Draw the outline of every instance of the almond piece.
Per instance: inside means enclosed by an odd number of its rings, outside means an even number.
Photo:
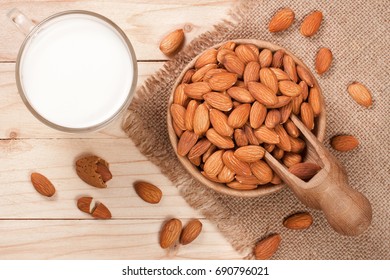
[[[328,71],[332,63],[333,58],[332,53],[329,48],[321,48],[316,55],[315,66],[317,73],[321,75],[322,74]]]
[[[186,129],[185,122],[186,109],[181,105],[177,104],[172,104],[170,109],[172,117],[173,120],[176,124],[181,130],[185,130]]]
[[[222,59],[222,63],[229,72],[238,74],[238,76],[240,79],[243,75],[245,67],[245,65],[243,61],[241,61],[239,57],[235,55],[231,54],[226,54]]]
[[[150,183],[142,181],[138,181],[134,183],[134,188],[139,197],[144,200],[144,201],[152,204],[156,204],[159,203],[162,197],[162,191],[156,186]]]
[[[198,139],[198,135],[196,133],[186,130],[182,135],[179,140],[177,146],[177,152],[179,156],[186,156],[188,153],[196,143]]]
[[[191,82],[192,81],[192,77],[196,71],[194,70],[196,69],[190,69],[188,70],[187,70],[182,79],[182,84],[187,84]]]
[[[191,80],[193,82],[198,82],[202,81],[202,80],[207,72],[213,69],[215,69],[217,68],[217,64],[208,64],[199,69],[192,75]]]
[[[352,150],[359,146],[359,142],[354,136],[350,135],[340,135],[332,137],[330,143],[333,149],[344,152]]]
[[[264,122],[266,118],[267,114],[267,110],[265,106],[257,101],[255,101],[252,105],[249,118],[250,124],[252,128],[256,129],[260,127]]]
[[[247,89],[235,86],[228,89],[227,92],[231,98],[232,98],[242,103],[251,103],[255,101],[254,97],[251,94]]]
[[[235,48],[235,52],[238,58],[245,64],[247,64],[252,61],[257,62],[258,60],[258,54],[257,54],[253,51],[251,47],[245,44],[241,44],[243,45],[239,45]]]
[[[371,107],[373,102],[371,94],[369,90],[362,84],[358,82],[353,82],[355,83],[350,84],[347,89],[351,97],[359,104],[367,108]]]
[[[180,242],[182,245],[186,245],[190,243],[196,239],[198,237],[202,230],[202,223],[197,219],[190,221],[184,228],[181,233],[180,238]]]
[[[235,129],[234,132],[234,138],[235,142],[238,147],[246,146],[248,145],[248,141],[247,137],[245,133],[242,129]]]
[[[283,158],[283,164],[288,168],[296,164],[301,162],[302,160],[302,156],[300,154],[292,153],[285,153],[285,154]]]
[[[280,123],[283,124],[288,120],[292,112],[292,102],[289,102],[288,104],[284,106],[279,109],[281,115],[281,119]]]
[[[194,130],[193,129],[193,123],[195,115],[196,109],[198,108],[199,104],[196,100],[191,100],[188,104],[186,109],[185,116],[185,128],[190,131]]]
[[[310,93],[308,98],[308,102],[311,106],[313,110],[314,116],[318,116],[321,112],[322,111],[321,100],[321,95],[319,90],[317,87],[313,87],[310,89]]]
[[[283,58],[283,66],[284,70],[288,75],[290,79],[296,83],[298,83],[298,78],[295,61],[294,61],[292,57],[286,54],[285,54]]]
[[[233,50],[235,49],[236,45],[236,43],[232,41],[229,41],[220,46],[218,50],[226,49]]]
[[[108,187],[105,180],[112,177],[112,176],[109,170],[109,164],[103,159],[93,155],[85,156],[81,158],[76,161],[76,171],[78,175],[82,180],[88,184],[98,188],[104,188]],[[99,167],[98,165],[104,165]],[[102,174],[98,173],[102,171]]]
[[[54,185],[43,175],[39,173],[32,173],[31,176],[31,181],[33,185],[37,192],[38,192],[42,195],[49,197],[52,197],[55,193],[56,191]]]
[[[278,248],[280,244],[281,240],[281,238],[279,234],[274,234],[268,237],[261,240],[255,245],[254,252],[255,258],[258,260],[267,260],[271,258],[274,255]]]
[[[197,108],[194,115],[193,125],[194,133],[200,136],[204,134],[209,129],[210,123],[209,115],[209,111],[205,103],[201,103]]]
[[[287,132],[291,137],[296,138],[300,135],[300,131],[299,130],[296,126],[291,120],[287,120],[285,124],[284,123],[284,127]]]
[[[203,100],[203,95],[211,91],[211,89],[208,83],[206,82],[194,82],[196,83],[189,84],[185,84],[184,91],[185,94],[191,98],[199,100]]]
[[[259,81],[259,77],[260,65],[258,62],[252,61],[246,65],[243,76],[243,79],[246,86],[248,83],[249,82],[255,82]]]
[[[173,54],[174,53],[179,49],[182,44],[184,40],[184,33],[183,29],[178,29],[174,31],[165,36],[160,43],[159,47],[161,51],[162,52],[166,55],[168,56]]]
[[[262,158],[263,158],[265,151],[262,147],[253,145],[249,145],[247,146],[241,147],[234,151],[234,156],[238,158],[240,160],[246,162],[254,162],[259,160]]]
[[[261,68],[263,68],[271,66],[273,56],[271,51],[268,49],[264,49],[260,52],[259,57],[259,61]]]
[[[255,99],[264,105],[269,106],[267,105],[271,106],[277,104],[278,100],[278,99],[275,93],[269,88],[263,84],[262,83],[254,82],[249,82],[248,85],[248,89],[249,91]]]
[[[184,93],[184,89],[185,85],[184,84],[179,84],[175,90],[173,99],[173,103],[183,106],[186,106],[189,100],[188,96]]]
[[[260,51],[258,47],[256,45],[252,44],[246,44],[246,46],[247,46],[254,52],[256,56],[256,61],[257,59],[257,58],[259,55]]]
[[[253,184],[243,184],[239,182],[235,181],[228,183],[227,186],[233,189],[242,190],[249,190],[256,189],[257,187],[257,185]]]
[[[198,69],[199,69],[208,64],[217,64],[217,52],[219,52],[215,49],[209,49],[205,51],[204,51],[198,58],[195,63],[195,68]]]
[[[306,83],[307,82],[302,81],[298,84],[301,86],[302,90],[302,97],[303,101],[306,101],[308,97],[309,93],[308,86]]]
[[[302,88],[297,84],[291,81],[279,81],[279,89],[281,93],[287,96],[291,97],[295,97],[299,96],[302,92]]]
[[[170,247],[179,239],[182,229],[182,224],[180,220],[173,218],[164,224],[160,233],[160,247],[164,249]]]
[[[109,210],[103,203],[99,203],[94,209],[92,213],[91,213],[94,218],[101,219],[111,219],[112,216],[110,211]]]
[[[281,114],[279,110],[275,109],[272,109],[268,111],[266,118],[264,123],[266,127],[271,129],[275,128],[275,126],[281,122]]]
[[[224,166],[220,173],[218,175],[218,180],[222,181],[220,182],[228,183],[234,180],[235,176],[235,175],[234,171],[230,170],[227,166]]]
[[[309,180],[317,174],[321,169],[321,167],[316,164],[308,162],[302,162],[289,167],[289,172],[293,174],[299,178],[305,181],[307,181]]]
[[[262,184],[266,184],[270,182],[272,180],[273,176],[273,172],[272,170],[267,163],[262,160],[260,160],[250,164],[250,168],[252,172]]]
[[[272,155],[275,159],[280,160],[282,159],[285,153],[286,152],[278,147],[275,147],[273,151],[272,150]]]
[[[255,135],[253,129],[247,124],[245,124],[244,129],[245,134],[248,140],[249,144],[254,145],[259,145],[260,143],[256,136]]]
[[[279,137],[280,142],[276,144],[279,148],[287,152],[290,152],[291,150],[291,145],[290,138],[288,135],[288,134],[282,125],[278,124],[274,129],[277,134]]]
[[[305,17],[302,23],[300,28],[300,32],[303,36],[308,37],[310,37],[317,33],[320,27],[322,20],[323,16],[322,12],[318,11],[314,11]]]
[[[262,126],[254,131],[255,136],[256,136],[259,141],[264,142],[270,144],[278,144],[280,141],[278,134],[272,129],[267,128],[265,125],[262,125]]]
[[[289,28],[292,24],[295,18],[295,15],[293,11],[289,8],[284,8],[275,13],[275,14],[272,18],[269,23],[269,31],[273,33],[283,31]]]
[[[217,92],[212,92],[205,94],[203,97],[206,102],[212,107],[221,111],[230,111],[233,107],[233,103],[229,95]]]
[[[190,162],[196,166],[200,166],[201,162],[201,157],[199,156],[197,157],[188,158]]]
[[[217,148],[216,146],[212,144],[208,150],[203,154],[202,159],[203,162],[206,162],[207,160],[211,155],[212,154],[214,153]]]
[[[228,123],[228,117],[224,113],[220,111],[215,109],[211,109],[210,112],[210,121],[212,126],[216,131],[219,134],[223,136],[232,136],[234,131],[234,130]]]
[[[223,136],[217,133],[215,129],[211,128],[206,132],[206,136],[209,141],[216,146],[221,149],[231,149],[235,147],[233,140],[229,137]]]
[[[221,72],[223,73],[218,73],[214,75],[208,80],[209,86],[210,86],[212,90],[218,91],[222,91],[226,90],[231,87],[236,83],[237,79],[237,74],[226,72]]]
[[[278,50],[273,54],[272,67],[277,68],[281,68],[281,67],[283,63],[283,56],[285,55],[285,51],[281,49],[282,50]]]
[[[301,153],[305,148],[306,146],[305,142],[301,139],[300,138],[296,138],[290,137],[291,148],[291,152],[297,153]]]
[[[290,79],[287,73],[281,69],[272,67],[270,68],[269,68],[275,75],[277,77],[278,81],[286,80],[290,80]]]
[[[273,144],[264,143],[263,146],[266,151],[270,153],[274,150],[276,146]]]
[[[270,183],[274,184],[275,185],[281,184],[282,182],[281,178],[276,174],[274,172],[274,175]]]
[[[312,108],[310,104],[305,102],[304,101],[301,105],[300,115],[302,121],[309,130],[312,130],[314,127],[314,113]]]
[[[296,213],[289,216],[283,221],[283,226],[289,229],[298,230],[306,229],[310,227],[313,223],[313,219],[310,213],[306,212],[301,212],[303,213]]]
[[[252,174],[251,171],[249,164],[245,162],[240,160],[235,156],[233,151],[232,150],[228,150],[222,155],[223,164],[233,171],[238,175],[245,175],[247,176]]]
[[[217,177],[218,174],[222,171],[224,164],[222,158],[223,155],[225,151],[223,150],[219,150],[210,155],[210,156],[207,160],[204,165],[204,171],[208,176],[213,177]]]
[[[300,107],[303,101],[304,101],[304,97],[308,95],[308,88],[307,84],[303,81],[302,80],[299,84],[299,85],[302,89],[302,93],[298,96],[293,98],[292,101],[292,110],[293,114],[298,115],[300,112]]]
[[[260,78],[260,82],[272,90],[275,95],[278,91],[278,80],[276,76],[272,70],[268,68],[262,68],[259,73]]]
[[[233,50],[227,49],[220,49],[217,54],[217,61],[222,64],[224,59],[224,56],[228,54],[232,55],[236,55],[236,54]]]
[[[82,197],[78,199],[77,204],[78,209],[82,211],[83,212],[90,214],[92,212],[91,205],[93,198],[91,197]]]
[[[300,79],[304,81],[305,81],[308,86],[313,87],[314,85],[314,79],[312,75],[309,70],[308,70],[302,66],[298,65],[296,67],[297,73]]]
[[[188,158],[190,159],[199,157],[201,156],[212,146],[211,142],[207,139],[204,138],[200,140],[193,146],[188,154]]]
[[[241,128],[247,121],[248,120],[251,108],[251,105],[249,104],[241,104],[231,112],[228,118],[228,125],[234,128]]]
[[[96,173],[98,173],[103,181],[104,182],[106,182],[112,179],[112,175],[110,171],[107,166],[99,162],[96,165]]]

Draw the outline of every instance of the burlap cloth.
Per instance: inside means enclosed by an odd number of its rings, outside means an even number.
[[[387,1],[346,0],[342,1],[264,1],[254,0],[242,2],[232,10],[230,20],[210,28],[211,31],[199,36],[139,88],[126,116],[123,128],[141,151],[180,189],[182,195],[191,206],[197,209],[216,225],[230,243],[246,258],[252,258],[251,252],[255,241],[270,233],[277,232],[282,235],[282,244],[273,259],[390,259],[390,243],[389,128],[388,124],[390,100],[389,95],[389,21],[390,15]],[[195,55],[214,44],[234,38],[252,38],[270,41],[285,47],[302,59],[314,71],[314,57],[319,47],[329,47],[335,56],[330,71],[318,79],[326,101],[328,117],[325,144],[340,160],[346,167],[351,185],[366,195],[373,206],[373,221],[368,230],[358,237],[348,237],[337,234],[330,228],[321,212],[309,209],[314,217],[314,224],[308,230],[296,231],[285,229],[282,225],[283,218],[288,214],[306,209],[287,187],[278,193],[264,197],[243,199],[221,195],[201,185],[188,174],[178,161],[168,139],[166,120],[167,101],[174,82],[184,67]],[[294,23],[285,33],[271,34],[267,28],[270,17],[281,7],[291,7],[297,16]],[[356,104],[346,92],[347,85],[355,80],[363,83],[373,92],[374,105],[370,110]],[[299,34],[300,22],[306,14],[316,9],[321,10],[325,16],[319,33],[311,38],[305,38]],[[361,143],[356,150],[345,153],[336,152],[329,147],[329,138],[340,133],[354,134]],[[175,213],[179,218],[181,213]]]

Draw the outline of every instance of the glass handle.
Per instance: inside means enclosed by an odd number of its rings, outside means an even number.
[[[25,15],[20,11],[18,9],[14,8],[7,13],[7,15],[11,20],[18,28],[20,31],[26,35],[30,33],[30,32],[35,26],[35,24]]]

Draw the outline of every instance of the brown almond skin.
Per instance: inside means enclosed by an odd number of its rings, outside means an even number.
[[[31,181],[34,187],[40,194],[48,197],[52,197],[55,193],[56,191],[54,185],[43,175],[39,173],[32,173],[31,176]]]
[[[162,40],[159,47],[162,52],[166,55],[171,55],[177,51],[180,47],[182,44],[184,40],[184,33],[183,29],[178,29],[174,31],[165,36]]]
[[[358,82],[353,82],[353,83],[349,85],[347,89],[349,94],[354,100],[356,102],[360,105],[365,106],[363,107],[369,108],[372,106],[373,102],[371,93],[366,86]]]
[[[294,174],[294,175],[303,180],[306,181],[310,180],[313,177],[321,170],[321,167],[319,165],[309,162],[302,162],[304,163],[299,163],[292,166],[288,169],[290,173]]]
[[[110,177],[108,173],[109,171],[109,164],[103,159],[97,156],[91,155],[82,157],[76,161],[76,171],[78,175],[83,181],[92,186],[99,188],[106,188],[107,186],[105,179],[107,180]],[[98,164],[105,166],[106,168],[100,166],[98,171]],[[99,172],[103,171],[104,168],[104,172],[103,177]]]
[[[182,156],[186,156],[192,148],[196,143],[198,139],[198,135],[197,135],[193,132],[186,130],[179,139],[177,147],[177,151],[178,155]]]
[[[350,135],[340,135],[332,137],[331,142],[331,144],[332,148],[338,151],[345,152],[350,151],[358,147],[359,143],[359,142],[354,136]]]
[[[327,48],[321,48],[316,55],[315,66],[317,73],[321,75],[328,71],[332,63],[333,57],[331,50]]]
[[[322,12],[318,11],[314,11],[306,16],[303,21],[301,25],[300,32],[303,36],[308,37],[310,37],[316,34],[320,27],[323,17],[323,16]]]
[[[78,199],[77,204],[78,209],[83,212],[90,214],[91,212],[91,208],[90,208],[93,198],[91,197],[82,197]]]
[[[272,18],[270,21],[269,26],[269,31],[273,33],[283,31],[289,28],[292,24],[294,20],[295,16],[294,12],[289,8],[284,8],[276,12],[276,13]]]
[[[144,200],[144,201],[152,204],[156,204],[159,203],[162,197],[162,191],[156,186],[150,183],[142,181],[139,181],[134,183],[134,188],[139,197]]]
[[[198,237],[202,230],[202,223],[197,219],[190,221],[184,228],[182,231],[180,238],[180,242],[182,245],[186,245],[190,243],[196,239]]]
[[[106,182],[112,179],[112,174],[106,165],[103,164],[99,162],[97,163],[96,172],[99,173],[103,181]]]
[[[283,226],[289,229],[297,230],[301,230],[309,228],[312,224],[313,223],[313,219],[310,213],[306,212],[301,212],[303,213],[296,213],[289,216],[283,221]]]
[[[171,246],[179,239],[181,231],[182,231],[182,224],[180,220],[174,218],[166,222],[163,227],[160,234],[160,245],[163,249],[167,248]]]
[[[278,248],[280,244],[281,240],[281,236],[278,234],[273,234],[259,241],[255,246],[254,251],[254,255],[257,260],[267,260],[271,258],[274,255]]]
[[[112,216],[110,211],[109,210],[104,204],[100,203],[99,203],[95,209],[93,210],[92,215],[94,218],[101,219],[111,219]]]

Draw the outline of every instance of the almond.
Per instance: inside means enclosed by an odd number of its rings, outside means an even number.
[[[297,84],[291,81],[279,81],[279,89],[281,93],[287,96],[293,97],[297,97],[298,96],[302,93],[302,88]]]
[[[196,100],[191,100],[188,104],[186,109],[185,116],[185,128],[190,131],[194,130],[193,129],[193,123],[196,110],[198,108],[199,104]]]
[[[92,215],[94,218],[101,219],[111,219],[112,216],[110,211],[109,210],[103,203],[99,203],[94,209],[92,213]]]
[[[316,164],[308,162],[302,162],[304,163],[299,163],[292,166],[288,169],[290,173],[294,174],[294,175],[303,180],[306,181],[310,180],[313,177],[321,170],[321,167]]]
[[[270,153],[273,151],[276,146],[273,144],[264,143],[263,146],[266,151]]]
[[[242,190],[249,190],[256,189],[257,187],[257,185],[253,184],[243,184],[239,182],[235,181],[228,183],[227,186],[233,189]]]
[[[274,184],[275,185],[281,184],[282,182],[282,181],[278,175],[274,173],[274,175],[270,183]]]
[[[162,191],[156,186],[150,183],[142,181],[139,181],[134,183],[134,188],[139,197],[144,200],[144,201],[152,204],[156,204],[159,203],[162,197]]]
[[[275,75],[278,80],[279,81],[286,80],[290,80],[290,79],[287,73],[281,69],[272,67],[270,68],[269,68]]]
[[[314,79],[311,73],[305,68],[303,66],[297,65],[296,67],[297,73],[300,79],[304,81],[305,81],[308,86],[313,87],[314,85]]]
[[[283,31],[289,28],[292,24],[295,18],[295,15],[293,11],[289,8],[284,8],[276,12],[276,13],[272,18],[270,21],[269,26],[269,31],[274,33]]]
[[[292,102],[289,102],[288,104],[284,106],[279,109],[281,115],[281,119],[280,123],[282,124],[286,122],[289,118],[292,112]]]
[[[256,100],[255,99],[247,89],[235,86],[230,88],[227,91],[230,97],[242,103],[251,103]],[[250,65],[249,63],[248,65]]]
[[[41,193],[40,194],[48,197],[52,197],[55,193],[56,192],[55,188],[51,182],[43,175],[39,173],[32,173],[31,176],[31,181],[33,185],[37,192]]]
[[[291,120],[287,120],[285,124],[284,123],[284,127],[287,132],[291,137],[296,138],[300,135],[300,131],[299,130],[296,126]]]
[[[173,120],[176,124],[181,130],[185,130],[186,129],[185,122],[186,109],[181,105],[177,104],[172,104],[170,109],[172,117]]]
[[[190,243],[196,239],[198,237],[202,230],[202,223],[197,219],[190,221],[184,228],[181,233],[180,238],[180,242],[182,245],[186,245]]]
[[[249,82],[248,85],[248,89],[249,91],[255,99],[264,105],[269,105],[271,106],[277,104],[278,100],[277,96],[276,95],[273,91],[263,84],[261,83],[253,82]]]
[[[173,99],[173,103],[183,106],[186,106],[189,100],[187,95],[184,93],[184,89],[185,85],[184,84],[179,84],[175,90]]]
[[[279,95],[281,96],[277,96],[277,98],[278,102],[274,105],[270,106],[266,106],[266,107],[271,109],[280,108],[287,105],[287,104],[291,102],[292,98],[292,97],[287,96],[283,95]]]
[[[201,158],[199,155],[198,157],[194,157],[188,158],[190,162],[196,166],[200,166],[201,162]]]
[[[92,155],[88,155],[90,156],[85,156],[81,158],[76,161],[76,171],[78,175],[82,180],[88,184],[98,188],[106,188],[107,186],[106,182],[113,177],[112,176],[109,170],[109,164],[103,159],[99,157]]]
[[[275,95],[278,91],[278,80],[276,76],[272,70],[268,68],[262,68],[259,73],[260,78],[260,82],[272,90]]]
[[[82,211],[83,212],[90,214],[92,209],[91,208],[91,204],[93,200],[93,198],[91,197],[82,197],[78,199],[77,204],[78,209]]]
[[[217,92],[212,92],[205,94],[203,97],[206,102],[214,108],[217,109],[221,111],[230,111],[233,107],[233,103],[229,95]]]
[[[235,128],[239,128],[243,126],[247,121],[248,120],[251,108],[251,105],[249,104],[244,104],[240,105],[231,112],[228,118],[228,123],[231,127]]]
[[[269,259],[274,255],[278,248],[281,241],[281,238],[279,234],[274,234],[264,239],[259,241],[255,246],[254,251],[255,258],[258,260],[265,260]]]
[[[203,79],[204,82],[208,82],[215,74],[222,73],[226,73],[227,71],[226,69],[220,68],[215,68],[217,69],[212,69],[207,72],[204,76]]]
[[[205,103],[201,103],[197,108],[194,115],[193,126],[195,134],[199,135],[199,136],[204,134],[209,129],[210,123],[209,115],[209,111]]]
[[[235,129],[234,132],[234,138],[235,142],[238,147],[247,146],[248,144],[248,139],[245,133],[242,129]]]
[[[252,61],[257,62],[258,60],[258,54],[255,53],[250,46],[243,44],[241,45],[240,45],[235,48],[235,52],[238,58],[245,64],[247,64]]]
[[[172,122],[172,126],[175,132],[176,135],[178,135],[176,136],[180,138],[182,134],[184,131],[178,127],[176,123],[174,122]]]
[[[211,70],[217,68],[217,64],[208,64],[199,69],[192,75],[191,80],[193,82],[197,82],[202,81],[202,80],[206,74],[207,73]]]
[[[300,113],[300,109],[301,105],[304,100],[304,96],[307,95],[308,95],[308,88],[307,84],[303,81],[302,80],[299,84],[299,85],[302,89],[302,93],[298,96],[293,98],[292,101],[292,110],[293,114],[297,115]]]
[[[272,155],[275,159],[280,160],[283,158],[285,151],[279,148],[280,147],[275,147],[273,151],[272,150]]]
[[[232,150],[228,150],[223,154],[222,159],[224,164],[238,175],[252,175],[249,164],[245,162],[240,160],[235,156],[233,151]]]
[[[228,183],[234,180],[235,175],[234,171],[230,170],[227,166],[224,166],[220,173],[218,175],[218,180],[222,181],[220,182]]]
[[[186,130],[182,135],[179,140],[177,146],[177,151],[178,155],[182,156],[186,156],[188,153],[196,143],[198,139],[198,135],[196,133]]]
[[[203,154],[202,159],[203,162],[206,162],[207,160],[211,155],[212,154],[214,153],[217,148],[216,146],[212,144],[208,150]]]
[[[268,111],[266,118],[264,123],[266,127],[271,129],[274,128],[275,128],[275,126],[281,122],[281,115],[279,110],[275,109],[272,109]]]
[[[310,37],[317,33],[320,27],[322,20],[323,16],[321,11],[315,11],[306,16],[302,23],[300,28],[300,32],[302,35],[306,37]]]
[[[223,153],[224,155],[224,150],[219,150],[210,155],[210,156],[207,160],[204,165],[204,171],[207,175],[211,177],[215,177],[222,171],[224,164],[222,159]]]
[[[264,184],[268,183],[272,180],[273,176],[273,172],[272,170],[267,163],[262,160],[261,160],[251,163],[250,168],[252,172],[262,184]]]
[[[300,138],[296,138],[290,137],[291,148],[291,152],[297,153],[301,153],[305,148],[306,146],[305,142],[301,139]]]
[[[208,174],[203,171],[201,171],[201,174],[207,179],[213,182],[218,183],[224,183],[221,181],[216,177],[209,176]]]
[[[257,177],[253,175],[245,176],[240,175],[236,175],[235,177],[238,182],[242,184],[249,185],[257,185],[261,184],[261,181],[257,179]]]
[[[332,138],[330,142],[333,149],[344,152],[349,151],[354,149],[359,146],[359,142],[354,136],[350,135],[339,135],[332,137]]]
[[[268,49],[264,49],[260,52],[259,57],[259,61],[261,68],[263,68],[271,66],[273,56],[271,51]]]
[[[215,129],[211,128],[206,132],[206,136],[209,141],[216,146],[221,149],[231,149],[235,146],[233,141],[230,137],[222,136],[215,131]]]
[[[182,84],[187,84],[191,82],[192,81],[192,77],[195,73],[196,72],[195,69],[190,69],[188,70],[187,70],[182,79]]]
[[[96,165],[96,173],[98,173],[103,181],[104,182],[106,182],[112,179],[112,175],[110,171],[107,166],[99,162]]]
[[[218,51],[217,56],[217,61],[222,64],[224,59],[224,56],[228,54],[232,55],[236,55],[234,51],[229,49],[222,49]]]
[[[180,47],[182,44],[184,40],[184,33],[183,29],[178,29],[174,31],[165,36],[160,43],[159,47],[161,51],[162,52],[166,55],[171,55],[177,51]]]
[[[232,41],[229,41],[220,46],[218,50],[225,49],[234,50],[236,46],[236,43]]]
[[[314,127],[314,113],[312,108],[310,104],[305,102],[304,101],[301,105],[301,109],[300,113],[301,119],[302,121],[309,130],[312,130]]]
[[[276,144],[280,142],[280,140],[278,134],[272,129],[267,128],[265,125],[262,125],[262,126],[254,131],[255,136],[257,137],[259,141],[264,142],[270,144]]]
[[[283,67],[285,72],[286,72],[290,79],[296,83],[298,82],[298,78],[295,61],[294,61],[292,57],[286,54],[285,54],[283,58]]]
[[[301,86],[302,90],[302,98],[305,102],[307,100],[309,92],[308,87],[308,85],[303,81],[302,81],[298,84]]]
[[[321,75],[322,74],[326,72],[327,72],[331,65],[333,59],[332,52],[327,48],[321,48],[316,55],[315,66],[317,73]]]
[[[218,91],[222,91],[226,90],[231,87],[236,83],[237,79],[237,74],[226,72],[221,72],[223,73],[218,73],[214,75],[208,80],[209,86],[210,86],[212,90]]]
[[[244,82],[244,81],[241,80],[237,80],[236,84],[235,85],[236,87],[245,88],[246,88],[246,86]]]
[[[254,145],[259,145],[260,143],[256,136],[255,135],[253,130],[247,123],[244,127],[244,131],[249,143],[249,144]]]
[[[285,53],[285,51],[283,50],[278,50],[273,54],[272,67],[277,68],[281,68],[281,67],[283,63],[283,57]]]
[[[249,145],[247,146],[241,147],[234,151],[234,156],[238,158],[240,160],[246,162],[254,162],[259,160],[262,158],[263,158],[265,151],[262,147],[253,145]]]
[[[312,224],[313,223],[313,219],[310,213],[306,212],[301,212],[303,213],[297,213],[293,214],[286,218],[283,222],[283,226],[289,229],[300,230],[309,228]]]
[[[198,58],[195,63],[195,68],[198,69],[199,69],[208,64],[217,64],[217,52],[219,52],[215,49],[209,49],[205,51],[204,51]]]
[[[243,78],[245,85],[249,84],[247,83],[252,81],[256,82],[259,81],[259,77],[260,65],[258,62],[250,61],[246,66],[244,71]]]
[[[302,156],[300,154],[292,153],[285,153],[284,158],[283,156],[283,161],[284,165],[288,168],[296,164],[301,162],[302,160]]]
[[[314,116],[318,116],[321,112],[322,111],[321,100],[321,95],[319,90],[317,87],[313,87],[310,89],[310,93],[308,98],[308,102],[311,106],[313,110]]]
[[[203,100],[203,95],[211,91],[211,89],[208,83],[206,82],[194,82],[196,83],[189,84],[185,84],[184,91],[185,94],[191,98],[199,100]]]
[[[229,72],[238,74],[239,79],[240,78],[242,77],[244,72],[245,66],[244,62],[240,60],[238,56],[231,54],[226,54],[222,59],[222,63]]]
[[[354,82],[348,86],[348,91],[351,97],[359,104],[367,108],[371,107],[373,102],[371,94],[369,90],[362,84],[358,82]]]
[[[279,137],[280,142],[276,144],[279,148],[287,152],[290,152],[291,150],[291,145],[290,138],[288,135],[288,134],[282,125],[278,124],[275,128],[275,131]]]
[[[210,120],[211,124],[216,131],[216,132],[222,136],[232,136],[233,134],[234,130],[228,123],[228,119],[227,115],[226,115],[220,111],[215,109],[211,109],[210,112]]]
[[[257,57],[259,56],[260,51],[258,47],[256,45],[252,44],[246,44],[246,46],[250,48],[255,54],[256,55],[256,59],[257,61]]]
[[[259,128],[264,122],[266,118],[267,114],[267,110],[265,106],[257,101],[255,101],[252,105],[249,118],[251,127],[255,129]]]
[[[190,159],[199,157],[203,155],[211,146],[212,145],[210,141],[209,140],[205,138],[200,140],[193,146],[188,154],[188,158]]]
[[[180,220],[174,218],[166,222],[162,228],[160,235],[160,245],[163,249],[167,248],[171,246],[179,239],[182,229],[182,224]]]

